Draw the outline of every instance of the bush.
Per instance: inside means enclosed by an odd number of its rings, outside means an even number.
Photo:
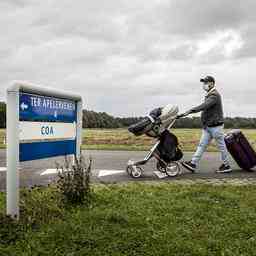
[[[62,216],[62,206],[61,197],[58,190],[55,187],[47,188],[40,186],[33,186],[32,188],[26,189],[21,190],[20,211],[20,220],[24,226],[33,228],[37,228],[43,223],[47,223],[56,219],[60,219]]]
[[[65,162],[63,166],[57,165],[58,173],[57,187],[63,196],[64,201],[69,204],[82,204],[89,205],[91,197],[90,177],[91,171],[91,165],[92,161],[90,158],[88,168],[83,157],[82,154],[78,160],[75,156],[75,161],[74,165],[69,159],[65,158]]]
[[[15,242],[22,237],[23,233],[23,226],[16,220],[7,215],[0,213],[0,244],[3,244],[8,245]]]

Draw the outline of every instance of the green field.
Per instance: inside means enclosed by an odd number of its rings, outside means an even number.
[[[141,136],[137,137],[127,131],[127,129],[83,129],[83,149],[113,150],[148,150],[154,142],[154,139],[150,138],[146,136]],[[201,134],[201,129],[172,129],[172,132],[178,137],[181,147],[185,151],[194,151],[199,141]],[[256,130],[250,129],[242,130],[253,146],[256,150]],[[5,130],[0,130],[0,148],[4,148],[5,146],[3,143],[5,134]],[[213,143],[208,147],[208,151],[213,152],[217,150],[215,144]]]
[[[151,147],[155,140],[146,136],[141,136],[137,137],[130,133],[125,129],[87,129],[83,131],[83,147],[87,149],[96,149],[129,150],[147,150]],[[185,151],[194,151],[200,139],[201,135],[201,129],[172,129],[172,132],[178,137],[180,144],[181,148]],[[242,130],[251,143],[256,150],[256,130],[251,130]],[[208,151],[215,152],[217,149],[213,142],[208,148]],[[228,130],[224,131],[227,132]]]
[[[100,185],[94,186],[93,200],[90,207],[81,206],[65,208],[59,204],[58,194],[51,188],[43,188],[21,193],[21,205],[22,213],[20,226],[9,226],[0,219],[0,255],[7,256],[46,256],[51,255],[58,256],[63,255],[68,256],[110,256],[129,256],[192,255],[199,256],[203,255],[230,256],[246,255],[251,256],[256,255],[256,199],[256,187],[252,185],[244,186],[217,186],[200,184],[192,185],[187,185],[167,183],[134,183],[123,185]],[[5,195],[0,192],[0,211],[5,212]]]

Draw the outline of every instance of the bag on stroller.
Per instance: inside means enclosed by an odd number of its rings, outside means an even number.
[[[167,163],[171,162],[172,161],[177,161],[181,159],[183,157],[183,153],[182,152],[178,146],[178,140],[176,136],[172,133],[171,134],[168,130],[164,130],[162,134],[160,136],[160,142],[157,148],[158,152],[159,150],[159,155],[161,159],[162,159]]]

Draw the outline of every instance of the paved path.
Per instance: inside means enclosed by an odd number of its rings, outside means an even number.
[[[92,173],[93,174],[92,178],[93,182],[113,183],[120,182],[134,181],[134,179],[128,176],[125,171],[127,160],[132,159],[136,160],[144,158],[147,152],[125,151],[97,151],[91,150],[89,151],[83,151],[83,153],[87,158],[91,156],[93,160]],[[184,181],[211,180],[216,182],[220,179],[241,180],[248,179],[246,180],[256,181],[256,172],[247,172],[239,169],[233,161],[232,167],[235,169],[232,173],[226,174],[216,174],[215,170],[220,165],[219,154],[217,153],[205,153],[204,157],[201,163],[200,172],[192,174],[183,168],[182,170],[182,174],[173,178],[166,178],[162,180],[171,182]],[[56,177],[56,162],[63,162],[63,156],[58,158],[53,158],[45,160],[40,160],[22,163],[20,173],[20,187],[27,187],[35,185],[46,185],[52,182]],[[152,158],[145,166],[145,170],[142,177],[139,180],[145,181],[160,180],[153,172],[155,171],[155,162]],[[0,150],[0,190],[5,190],[6,184],[6,173],[5,169],[6,163],[6,154],[5,150]],[[187,160],[191,158],[191,153],[184,153],[184,159]]]

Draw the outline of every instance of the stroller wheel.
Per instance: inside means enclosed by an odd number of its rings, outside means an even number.
[[[167,165],[165,170],[167,175],[171,177],[177,176],[180,172],[180,167],[178,163],[176,162],[169,162],[171,163],[167,163],[169,164]]]
[[[127,166],[127,172],[131,177],[135,178],[139,178],[141,176],[143,169],[141,167],[133,165],[129,166]]]

